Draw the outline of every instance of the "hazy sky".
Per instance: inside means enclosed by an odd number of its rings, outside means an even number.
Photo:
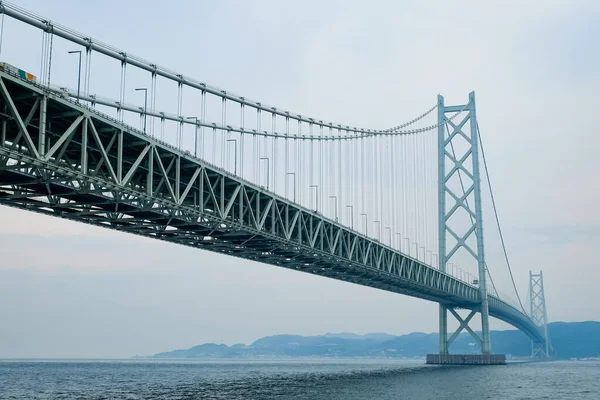
[[[595,251],[600,245],[599,129],[600,55],[596,38],[600,37],[600,4],[596,1],[429,1],[370,1],[302,1],[131,1],[19,0],[18,5],[129,52],[236,93],[308,115],[352,125],[385,128],[405,121],[434,104],[440,92],[453,104],[465,101],[470,90],[477,90],[478,115],[518,289],[525,295],[529,270],[544,270],[550,321],[600,320],[600,267]],[[187,347],[203,342],[248,343],[264,335],[281,333],[318,334],[335,331],[404,333],[437,330],[437,304],[327,279],[2,207],[0,211],[0,357],[125,357]],[[40,32],[31,30],[21,37],[7,17],[3,41],[28,45],[2,47],[2,59],[17,65],[39,65]],[[73,59],[57,55],[56,74],[68,76],[74,67]],[[491,272],[509,290],[506,271]],[[492,328],[507,328],[495,320]]]

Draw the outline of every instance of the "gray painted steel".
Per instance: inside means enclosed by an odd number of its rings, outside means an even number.
[[[543,273],[541,270],[538,275],[531,272],[529,274],[530,278],[529,282],[530,314],[533,321],[540,329],[545,339],[543,342],[532,341],[532,358],[550,358],[551,354],[551,346],[548,334],[548,322],[544,288],[543,277]]]
[[[447,354],[451,343],[463,329],[467,330],[480,345],[483,354],[491,354],[489,327],[489,304],[484,247],[478,145],[475,93],[470,92],[468,106],[445,106],[443,97],[438,95],[438,194],[439,253],[441,270],[445,271],[447,263],[458,250],[462,248],[477,261],[482,329],[480,337],[467,326],[473,314],[469,315],[464,321],[454,310],[450,310],[460,323],[458,330],[448,339],[447,332],[447,309],[443,304],[439,308],[440,354]],[[460,230],[450,223],[451,217],[460,208],[464,209],[470,217],[470,225]],[[456,155],[453,141],[461,136],[468,144],[467,148]],[[458,176],[461,184],[461,192],[453,193],[458,189],[449,187],[448,183],[454,176]],[[456,239],[456,243],[448,252],[446,240],[447,233]],[[458,113],[459,117],[456,124],[448,117],[446,113],[455,112],[462,107]],[[466,242],[474,234],[476,238],[476,245],[474,249]],[[469,204],[468,197],[472,192],[474,196],[474,204]],[[447,207],[445,195],[449,196],[451,207]],[[450,170],[446,173],[446,160],[450,165]],[[468,134],[464,126],[469,126]]]
[[[479,287],[468,284],[335,222],[203,161],[83,105],[70,101],[40,85],[27,82],[6,73],[0,73],[0,204],[37,212],[296,270],[437,302],[451,308],[480,309]],[[536,341],[544,341],[543,335],[529,317],[495,296],[489,296],[489,314],[519,328]]]

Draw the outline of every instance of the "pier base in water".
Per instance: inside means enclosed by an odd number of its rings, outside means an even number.
[[[426,360],[426,364],[439,365],[506,365],[506,358],[504,354],[471,355],[449,354],[427,354]]]

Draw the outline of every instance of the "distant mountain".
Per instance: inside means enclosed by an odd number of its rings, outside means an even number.
[[[323,337],[331,337],[349,339],[364,339],[385,340],[389,340],[395,338],[396,336],[384,333],[369,333],[362,335],[352,333],[348,333],[344,332],[342,333],[326,333]]]
[[[422,357],[429,353],[437,352],[439,344],[439,334],[415,333],[399,336],[395,336],[382,333],[373,333],[362,335],[350,333],[329,333],[319,336],[279,335],[263,337],[250,345],[238,344],[231,346],[209,343],[196,346],[186,350],[177,350],[156,354],[152,358],[281,358],[304,357],[362,357],[409,358]],[[548,324],[549,334],[556,358],[564,359],[577,358],[600,357],[600,322],[589,321],[572,323],[559,322]],[[491,331],[491,344],[494,352],[514,357],[525,357],[531,355],[531,342],[525,334],[517,330]],[[463,354],[480,353],[480,348],[468,333],[461,333],[452,344],[450,352]]]

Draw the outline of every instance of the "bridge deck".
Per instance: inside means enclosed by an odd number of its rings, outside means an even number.
[[[47,89],[5,73],[0,73],[0,120],[2,125],[0,143],[0,204],[15,207],[270,264],[442,303],[450,307],[477,309],[479,302],[478,288],[457,279],[329,219],[179,150],[83,105],[77,104]],[[543,340],[538,329],[525,314],[495,296],[490,296],[490,314],[515,326],[537,341]]]

